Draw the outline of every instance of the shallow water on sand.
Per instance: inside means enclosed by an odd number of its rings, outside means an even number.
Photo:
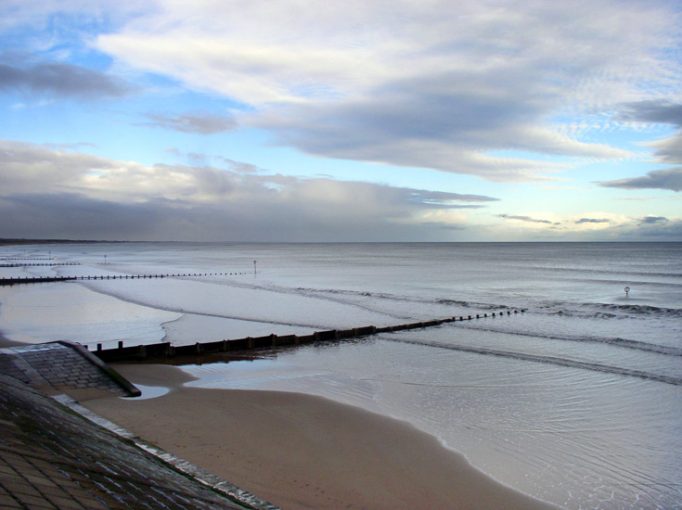
[[[567,508],[670,508],[682,505],[682,438],[678,432],[682,423],[682,244],[622,244],[222,245],[121,243],[114,245],[51,245],[50,256],[62,261],[81,262],[80,266],[0,268],[0,274],[113,274],[225,271],[248,273],[228,277],[95,281],[0,287],[0,330],[7,338],[30,342],[67,338],[87,343],[151,343],[164,338],[177,344],[267,334],[305,334],[318,329],[395,324],[417,320],[527,308],[526,313],[384,335],[358,341],[284,351],[264,360],[184,367],[200,379],[190,384],[205,387],[254,388],[312,393],[406,420],[466,455],[473,464],[507,485]],[[35,257],[45,256],[46,246],[0,248],[0,258]]]

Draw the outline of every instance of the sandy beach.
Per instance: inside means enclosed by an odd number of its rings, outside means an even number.
[[[82,402],[91,410],[125,427],[141,437],[228,480],[285,509],[382,509],[549,508],[547,506],[501,485],[472,468],[464,458],[442,447],[436,439],[402,422],[317,397],[291,393],[278,392],[184,388],[181,384],[192,378],[175,367],[159,365],[127,365],[115,367],[136,384],[170,386],[174,390],[159,398],[140,400],[112,398],[98,398]]]

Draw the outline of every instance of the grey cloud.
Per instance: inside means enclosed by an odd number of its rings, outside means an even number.
[[[648,216],[640,219],[640,224],[647,225],[660,224],[669,222],[668,218],[660,216]]]
[[[254,107],[246,122],[274,132],[278,142],[317,155],[475,175],[494,180],[528,180],[561,169],[553,156],[613,158],[631,155],[626,151],[561,135],[556,124],[575,108],[599,113],[643,86],[660,86],[661,48],[678,29],[667,6],[605,1],[581,10],[562,2],[514,2],[492,8],[484,2],[459,2],[456,9],[449,0],[429,2],[369,2],[351,8],[331,2],[307,8],[304,16],[281,16],[297,6],[297,2],[249,2],[239,18],[222,17],[218,3],[191,10],[178,1],[167,6],[160,22],[155,11],[116,32],[100,36],[98,47],[139,68],[164,73],[199,91],[208,89]],[[519,151],[517,158],[498,156],[501,152]],[[299,35],[292,45],[291,32]]]
[[[104,239],[214,241],[225,240],[290,242],[305,241],[393,241],[397,240],[434,241],[442,240],[442,223],[406,224],[385,220],[381,215],[354,213],[345,208],[349,214],[343,215],[340,209],[329,211],[303,203],[295,204],[274,199],[248,202],[230,202],[191,207],[165,200],[152,200],[142,203],[125,204],[70,194],[34,194],[0,199],[0,237],[34,237]]]
[[[516,215],[500,214],[496,216],[508,220],[515,220],[524,222],[544,224],[555,225],[555,226],[560,224],[549,220],[543,219],[538,219],[527,216],[521,215]]]
[[[25,143],[0,140],[0,181],[2,185],[0,189],[0,195],[8,192],[21,193],[47,189],[62,191],[65,184],[72,182],[89,171],[94,170],[112,169],[111,161],[81,153],[55,150],[44,146]]]
[[[331,122],[349,128],[362,128],[362,133],[372,135],[369,141],[383,138],[395,140],[418,139],[449,141],[465,138],[482,139],[482,134],[500,126],[535,120],[548,105],[547,99],[541,99],[542,95],[532,97],[525,91],[530,85],[528,77],[524,77],[521,73],[498,70],[484,72],[452,72],[385,83],[369,93],[372,99],[349,101],[336,106],[336,110],[318,112],[318,120],[322,121],[326,113],[332,113]],[[505,85],[498,86],[494,94],[481,93],[494,79]],[[496,141],[491,140],[488,144],[495,145]]]
[[[663,100],[651,100],[639,102],[624,104],[620,117],[625,120],[629,120],[668,124],[682,128],[682,104]],[[660,161],[665,163],[682,164],[682,129],[671,136],[648,144],[655,149],[655,155]]]
[[[580,218],[579,220],[575,221],[575,224],[592,224],[609,223],[610,221],[609,219],[599,218]]]
[[[650,222],[642,221],[644,218],[632,226],[617,234],[619,239],[624,241],[635,240],[670,241],[682,241],[682,221],[678,220],[656,221]]]
[[[24,66],[19,66],[7,63],[0,63],[0,90],[16,90],[33,93],[52,95],[62,97],[87,99],[104,98],[117,98],[130,94],[134,88],[119,79],[97,71],[75,65],[62,63],[41,63]]]
[[[158,203],[124,204],[89,198],[75,193],[37,194],[22,194],[0,197],[0,236],[16,236],[42,238],[52,238],[117,239],[143,239],[154,236],[156,226],[165,221],[166,210]]]
[[[230,131],[237,127],[236,121],[230,116],[225,115],[221,116],[209,114],[192,114],[172,115],[156,113],[150,113],[146,115],[150,121],[147,125],[157,126],[167,129],[189,133],[208,134]]]
[[[403,190],[409,195],[411,200],[420,203],[429,204],[444,203],[453,201],[474,202],[486,202],[497,201],[498,199],[491,197],[478,195],[433,191],[421,190],[406,188],[397,188]]]
[[[298,241],[443,240],[444,227],[464,227],[451,219],[440,221],[433,218],[450,218],[448,210],[482,207],[496,198],[481,195],[452,193],[332,179],[304,179],[276,174],[252,173],[206,167],[167,165],[148,166],[129,162],[118,162],[75,153],[58,152],[41,146],[11,142],[0,142],[0,237],[52,237],[128,239],[229,240]],[[240,163],[230,160],[236,167]]]
[[[670,124],[682,127],[682,104],[661,100],[651,100],[625,104],[620,115],[621,119]]]
[[[601,186],[618,188],[633,189],[663,189],[678,192],[682,189],[682,167],[665,170],[659,170],[648,172],[647,175],[640,177],[598,182]]]
[[[607,157],[624,154],[608,147],[573,142],[540,127],[542,116],[553,107],[553,98],[529,75],[516,71],[495,69],[484,73],[464,72],[443,74],[385,84],[368,94],[367,98],[324,103],[295,105],[288,108],[285,115],[270,116],[265,115],[258,120],[259,125],[274,131],[281,143],[295,146],[308,153],[345,159],[385,162],[398,165],[432,168],[457,173],[472,174],[495,180],[525,180],[552,170],[555,165],[536,161],[506,158],[486,158],[485,152],[502,149],[537,152],[548,155],[568,155]],[[494,93],[480,92],[490,88],[490,83],[498,84]]]
[[[655,154],[661,162],[675,164],[682,164],[682,130],[681,130],[671,136],[666,138],[649,144],[651,146],[656,149]]]

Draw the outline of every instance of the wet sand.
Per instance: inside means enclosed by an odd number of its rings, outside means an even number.
[[[479,509],[483,508],[536,509],[549,507],[497,483],[471,467],[463,457],[446,449],[434,438],[415,429],[408,424],[315,396],[281,392],[184,388],[181,383],[191,380],[190,376],[174,367],[160,365],[120,365],[115,368],[132,381],[139,384],[174,387],[173,391],[162,397],[144,400],[109,398],[97,398],[83,402],[87,407],[151,442],[224,478],[285,509]]]
[[[25,343],[12,341],[4,337],[0,331],[0,348],[17,346],[26,345]]]

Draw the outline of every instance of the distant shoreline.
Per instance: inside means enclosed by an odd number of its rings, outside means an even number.
[[[119,243],[136,242],[134,241],[106,240],[82,240],[60,239],[30,239],[20,238],[16,239],[12,238],[0,238],[0,246],[5,245],[20,245],[43,244],[69,244],[100,243]]]
[[[200,244],[221,245],[225,244],[274,245],[335,245],[339,244],[352,245],[395,245],[402,244],[425,245],[455,245],[459,244],[476,245],[484,245],[497,244],[506,245],[551,244],[681,244],[682,240],[674,241],[558,241],[441,241],[292,241],[275,241],[234,240],[212,241],[164,240],[90,240],[68,239],[42,239],[12,238],[0,238],[0,246],[43,244],[121,244],[125,243],[138,244],[144,243],[155,244]]]

